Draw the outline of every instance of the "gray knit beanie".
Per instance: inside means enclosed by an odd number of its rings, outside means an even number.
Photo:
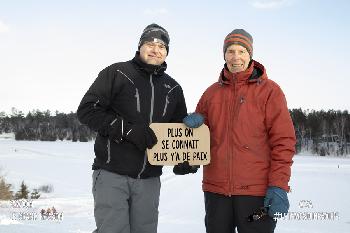
[[[155,42],[160,42],[164,44],[168,54],[169,52],[169,44],[170,40],[168,32],[162,27],[154,23],[149,25],[144,29],[139,41],[138,48],[138,49],[146,42],[154,41]]]

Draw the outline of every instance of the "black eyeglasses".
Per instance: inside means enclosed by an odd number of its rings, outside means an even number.
[[[258,210],[253,212],[253,214],[252,214],[247,217],[247,221],[249,222],[253,222],[258,220],[262,218],[263,217],[268,215],[268,208],[264,207],[262,207]]]

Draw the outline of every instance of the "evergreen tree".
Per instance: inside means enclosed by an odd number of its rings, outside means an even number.
[[[15,199],[28,199],[28,195],[29,193],[27,185],[26,185],[23,180],[21,184],[20,190],[16,192],[15,197]]]

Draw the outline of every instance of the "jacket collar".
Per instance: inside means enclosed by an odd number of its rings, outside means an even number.
[[[220,82],[218,83],[231,85],[235,83],[241,84],[255,82],[260,82],[265,79],[267,79],[267,77],[264,66],[253,59],[250,63],[250,64],[246,70],[236,73],[231,73],[228,69],[226,63],[220,74],[219,81]]]
[[[147,64],[142,61],[140,57],[139,51],[137,51],[134,58],[133,57],[132,61],[136,66],[138,69],[143,71],[147,73],[148,74],[153,74],[157,76],[159,75],[159,76],[163,74],[165,71],[167,67],[166,61],[165,63],[164,61],[161,65],[155,65]]]

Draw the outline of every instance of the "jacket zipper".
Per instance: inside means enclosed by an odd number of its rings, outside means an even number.
[[[111,158],[110,142],[110,139],[108,139],[107,144],[107,151],[108,157],[106,163],[107,164],[110,162]]]
[[[151,73],[150,78],[150,83],[152,92],[151,96],[150,115],[150,119],[149,123],[152,123],[153,119],[154,103],[154,90],[153,77]],[[145,153],[144,158],[143,164],[142,168],[137,177],[140,178],[142,173],[144,172],[146,166],[147,160],[147,153]]]
[[[229,124],[228,131],[229,139],[232,143],[231,147],[230,148],[228,167],[229,185],[229,196],[231,196],[233,192],[233,188],[232,190],[233,185],[231,172],[232,170],[233,149],[232,147],[234,146],[233,141],[233,136],[232,127],[234,119],[234,114],[235,96],[235,83],[233,83],[233,95],[231,95],[230,107],[230,111],[231,119],[229,120]]]
[[[136,87],[135,99],[136,97],[137,107],[137,111],[140,112],[140,98],[139,93],[137,88]]]
[[[175,86],[169,90],[166,96],[166,100],[165,105],[163,112],[162,117],[164,117],[166,113],[169,102],[170,104],[169,97],[170,92],[172,92],[175,88],[179,86],[180,85],[177,85]]]
[[[167,107],[169,103],[168,95],[167,94],[166,99],[165,106],[163,112],[162,117],[164,117],[166,113]]]
[[[232,124],[232,128],[231,133],[232,131],[233,132],[234,124],[238,117],[238,113],[240,108],[240,105],[244,103],[244,99],[243,96],[240,95],[239,100],[238,97],[238,89],[236,85],[235,84],[234,92],[233,109],[232,114],[233,112]],[[233,194],[235,187],[234,188],[235,183],[233,179],[232,181],[232,176],[230,171],[230,179],[232,183],[232,184],[230,187],[230,191],[231,195]],[[229,163],[231,164],[231,171],[235,172],[236,171],[235,166],[237,164],[233,163]],[[235,162],[234,158],[237,156],[232,152],[234,151],[233,147],[231,147],[232,153],[231,151],[233,162]],[[232,134],[232,141],[234,147],[235,145],[234,140],[233,133]]]
[[[150,83],[152,91],[151,99],[150,114],[150,119],[149,123],[152,123],[153,119],[154,103],[154,90],[153,77],[151,73],[150,78]]]

